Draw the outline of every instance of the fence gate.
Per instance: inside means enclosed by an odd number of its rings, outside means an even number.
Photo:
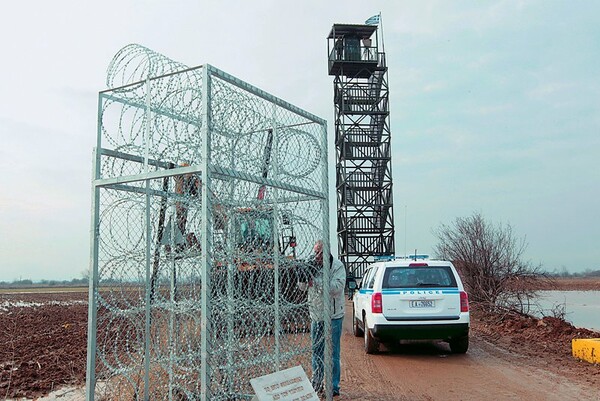
[[[107,90],[99,93],[97,141],[94,158],[87,376],[87,400],[247,400],[253,397],[249,379],[301,364],[310,376],[310,326],[306,296],[296,284],[305,277],[314,243],[321,238],[329,246],[326,121],[208,65],[189,68],[141,46],[131,44],[119,51],[108,67]]]

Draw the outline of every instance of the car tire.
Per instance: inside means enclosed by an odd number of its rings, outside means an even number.
[[[356,316],[354,308],[353,309],[353,322],[352,331],[355,337],[360,337],[364,335],[363,331],[360,327],[359,322]]]
[[[364,346],[366,354],[376,354],[379,350],[379,341],[374,338],[368,328],[366,317],[363,318],[364,326],[363,334],[364,340]]]
[[[449,345],[452,352],[452,353],[459,354],[463,354],[467,352],[469,345],[469,339],[468,335],[463,337],[457,338],[449,341]]]

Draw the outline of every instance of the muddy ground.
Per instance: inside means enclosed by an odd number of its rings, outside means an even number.
[[[24,397],[33,399],[65,386],[82,386],[85,382],[87,311],[87,292],[66,292],[62,293],[0,293],[0,399]],[[472,348],[475,354],[490,346],[524,358],[534,367],[575,379],[596,389],[600,389],[600,366],[577,361],[571,355],[571,339],[576,338],[599,338],[600,334],[589,330],[576,328],[566,322],[553,318],[535,319],[513,314],[491,314],[475,307],[472,311],[472,337],[479,350]],[[373,382],[368,375],[363,378],[342,378],[345,386],[341,399],[359,399],[370,393],[369,387],[381,390],[380,383]],[[587,281],[558,281],[556,289],[589,290],[600,290],[600,279]],[[353,338],[350,333],[345,333],[342,351],[343,363],[347,367],[355,365],[356,357],[345,352],[345,348],[360,347],[360,339]],[[423,396],[415,394],[415,399],[429,399]],[[389,399],[399,399],[391,395]]]
[[[80,385],[85,383],[85,373],[87,338],[87,293],[65,292],[67,293],[44,293],[0,294],[0,398],[33,397],[45,394],[59,387],[67,385]]]

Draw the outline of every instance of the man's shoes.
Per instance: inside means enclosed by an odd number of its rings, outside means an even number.
[[[325,397],[325,390],[323,386],[314,386],[313,384],[313,387],[318,396],[322,398]],[[334,397],[338,397],[340,394],[339,390],[333,390],[332,396]]]

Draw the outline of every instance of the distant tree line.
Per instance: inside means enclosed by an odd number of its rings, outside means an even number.
[[[70,280],[44,280],[34,281],[30,279],[21,279],[10,281],[0,281],[0,288],[27,287],[32,287],[36,286],[40,287],[63,286],[77,286],[88,285],[88,278],[75,278]]]
[[[582,272],[572,272],[574,273],[569,272],[565,266],[563,266],[559,269],[555,269],[547,273],[552,277],[571,278],[589,278],[600,277],[600,269],[597,270],[587,269]]]
[[[48,280],[44,279],[35,281],[30,279],[16,279],[12,281],[0,281],[0,288],[16,288],[39,287],[82,286],[86,286],[89,284],[89,280],[86,276],[81,278],[75,278],[68,280]],[[99,284],[106,285],[131,284],[144,284],[146,279],[131,279],[109,278],[101,279]],[[178,284],[183,285],[201,281],[199,277],[188,277],[187,279],[179,280]],[[170,278],[162,277],[157,283],[161,285],[170,285]]]

